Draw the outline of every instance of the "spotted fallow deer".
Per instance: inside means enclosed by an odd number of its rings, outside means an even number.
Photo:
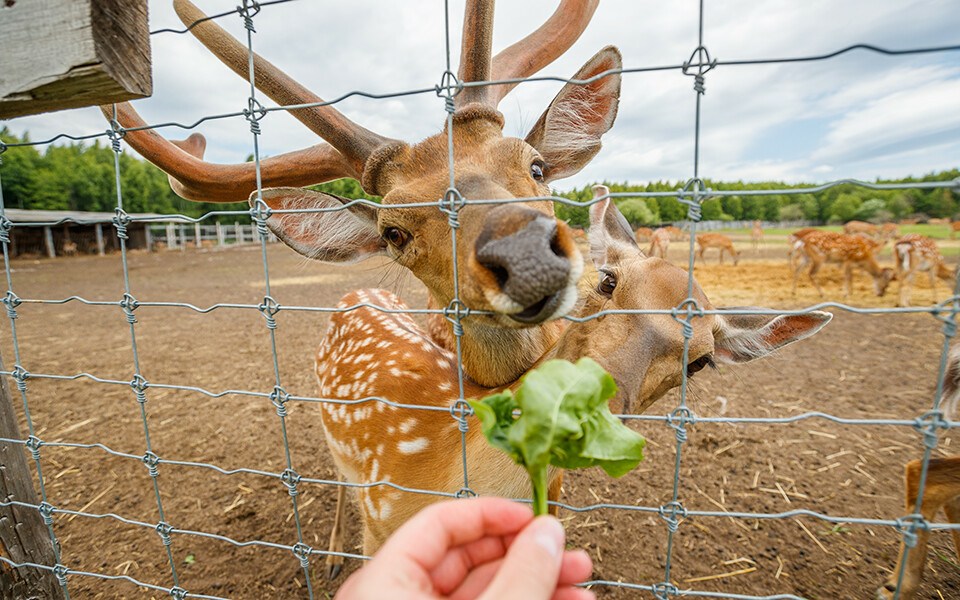
[[[853,268],[861,268],[872,277],[875,295],[883,296],[889,284],[895,277],[893,270],[885,267],[881,269],[873,253],[879,248],[879,244],[859,235],[854,235],[835,232],[817,231],[810,233],[795,244],[802,259],[794,269],[793,292],[795,296],[797,282],[800,272],[810,264],[809,278],[822,298],[824,293],[814,277],[825,263],[831,262],[842,266],[844,270],[844,298],[849,297],[852,285]]]
[[[819,230],[815,228],[803,228],[794,232],[793,232],[787,236],[788,256],[791,268],[796,268],[796,263],[802,256],[802,249],[797,243],[809,234]]]
[[[936,282],[938,277],[943,280],[950,286],[951,292],[956,285],[957,277],[956,271],[946,266],[944,259],[935,242],[928,237],[917,234],[908,234],[898,239],[894,246],[894,252],[895,268],[899,285],[899,293],[898,306],[905,307],[910,306],[910,295],[914,276],[917,272],[925,271],[929,274],[933,303],[937,302]]]
[[[875,225],[867,222],[855,220],[851,220],[843,225],[843,232],[849,234],[862,233],[872,237],[877,237],[880,232],[879,228]]]
[[[942,458],[930,458],[928,467],[920,513],[926,521],[932,522],[942,507],[951,525],[960,523],[960,456]],[[923,576],[926,561],[929,531],[923,528],[917,528],[917,544],[909,550],[902,542],[894,570],[878,590],[876,596],[877,600],[890,600],[894,597],[900,577],[900,565],[904,570],[898,598],[902,600],[913,600]],[[951,348],[944,377],[940,408],[946,416],[955,415],[960,401],[960,344]],[[922,459],[908,462],[905,468],[905,502],[907,514],[916,514],[920,479],[922,471]],[[960,559],[960,529],[951,530],[957,555]],[[904,554],[909,551],[906,564],[903,563]]]
[[[455,96],[450,129],[412,145],[378,135],[354,123],[329,105],[290,109],[290,113],[328,142],[259,161],[263,195],[258,194],[254,163],[223,165],[202,161],[206,141],[198,133],[181,142],[169,142],[150,129],[125,132],[124,139],[142,155],[168,173],[174,190],[185,199],[210,202],[248,201],[255,208],[261,200],[270,210],[324,210],[328,212],[273,213],[265,222],[284,243],[307,257],[330,263],[348,263],[383,254],[410,271],[425,284],[433,307],[448,307],[456,297],[474,313],[463,321],[462,356],[467,375],[484,386],[513,381],[558,340],[562,328],[557,320],[574,306],[583,262],[568,226],[555,220],[552,203],[466,204],[459,213],[456,247],[458,282],[454,282],[453,245],[448,215],[438,208],[437,201],[458,202],[451,191],[448,152],[453,153],[454,187],[465,200],[549,197],[551,182],[578,173],[601,149],[601,136],[612,126],[618,107],[621,59],[618,49],[607,46],[573,76],[591,83],[565,85],[523,140],[504,136],[499,102],[517,83],[465,86]],[[535,32],[491,58],[494,0],[468,0],[465,13],[458,81],[464,84],[529,77],[563,54],[587,27],[599,0],[562,0],[553,15]],[[238,75],[248,78],[248,50],[187,0],[174,0],[174,7],[193,35]],[[280,105],[316,104],[323,101],[262,57],[253,55],[255,86]],[[383,196],[380,209],[351,202],[347,199],[298,187],[344,177],[358,179],[367,193]],[[145,125],[128,103],[116,106],[119,125],[128,128]],[[452,325],[436,315],[431,320],[445,344],[452,338]],[[114,107],[102,107],[110,118]]]
[[[322,397],[351,403],[326,402],[320,410],[329,448],[342,474],[350,482],[365,486],[355,488],[363,520],[364,553],[374,552],[397,527],[427,505],[442,498],[435,495],[403,492],[392,486],[452,493],[464,487],[464,467],[461,460],[461,433],[449,410],[458,397],[456,355],[435,344],[407,314],[398,313],[407,307],[391,293],[381,290],[352,291],[339,303],[342,308],[364,303],[381,306],[390,313],[366,307],[334,314],[317,354],[317,372]],[[669,314],[614,313],[568,325],[559,340],[540,360],[562,358],[573,361],[588,355],[614,376],[619,390],[610,407],[616,413],[640,413],[687,376],[713,363],[743,363],[766,355],[776,349],[815,333],[831,319],[831,314],[817,311],[801,315],[713,314],[692,318],[693,331],[685,363],[682,324]],[[668,311],[686,301],[688,272],[656,257],[646,258],[637,245],[627,222],[608,198],[590,207],[590,252],[599,280],[586,290],[575,312],[581,319],[604,311]],[[528,499],[531,493],[528,475],[505,454],[487,444],[477,420],[471,417],[466,435],[466,469],[470,487],[475,493]],[[491,389],[465,380],[464,396],[477,399],[518,383]],[[559,499],[561,472],[552,470],[548,496],[553,502]],[[715,310],[695,281],[692,295],[701,309]],[[401,409],[381,402],[356,402],[372,396],[428,410]]]
[[[646,243],[650,241],[653,233],[653,229],[646,227],[639,227],[635,232],[635,239],[637,243]]]
[[[734,247],[732,242],[729,237],[723,234],[715,233],[704,233],[696,236],[696,242],[698,247],[697,256],[702,262],[705,262],[704,255],[705,250],[712,248],[719,248],[719,264],[723,264],[723,258],[724,252],[729,252],[733,261],[735,267],[738,263],[739,253]]]
[[[665,228],[658,228],[652,232],[650,239],[651,244],[648,250],[648,255],[666,260],[671,238],[669,231]]]
[[[764,242],[764,234],[761,221],[755,220],[752,225],[750,236],[751,238],[751,243],[756,254],[760,254],[760,247]]]

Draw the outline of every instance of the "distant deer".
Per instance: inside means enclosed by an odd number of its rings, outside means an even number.
[[[862,233],[872,237],[877,237],[879,234],[879,229],[877,226],[867,222],[855,220],[851,220],[843,225],[843,232],[849,234]]]
[[[723,258],[724,252],[729,252],[733,261],[735,267],[738,263],[739,253],[734,247],[732,242],[729,237],[723,234],[713,233],[704,233],[696,236],[696,241],[698,248],[697,255],[703,263],[705,250],[712,248],[719,248],[719,264],[723,264]]]
[[[760,247],[764,241],[764,234],[761,221],[755,220],[751,229],[751,243],[756,254],[759,255],[760,251]]]
[[[667,226],[663,228],[669,233],[671,241],[683,241],[688,239],[686,232],[679,228],[674,226]]]
[[[933,299],[933,303],[937,303],[936,281],[938,277],[950,286],[951,293],[957,283],[957,271],[946,266],[944,259],[935,242],[928,237],[917,234],[909,234],[899,239],[894,245],[894,255],[896,274],[899,284],[899,297],[898,306],[906,307],[910,305],[910,293],[914,276],[917,272],[926,271],[929,275]]]
[[[932,522],[942,507],[950,524],[960,523],[960,455],[946,458],[930,458],[920,512],[925,520]],[[909,551],[898,595],[900,600],[913,600],[922,578],[927,556],[928,530],[920,528],[916,531],[917,543],[911,550],[901,543],[895,570],[888,576],[883,586],[877,590],[876,599],[889,600],[894,597],[900,575],[899,569],[903,562],[904,553]],[[954,419],[960,398],[960,345],[955,345],[950,350],[946,372],[944,377],[940,408],[946,417]],[[905,468],[905,501],[907,514],[916,514],[922,465],[922,459],[908,462]],[[960,530],[951,530],[958,559],[960,557]]]
[[[880,228],[880,236],[882,240],[889,240],[897,238],[900,236],[900,232],[899,228],[896,224],[892,223],[883,223]]]
[[[950,223],[950,236],[953,240],[957,231],[960,231],[960,221],[955,221]]]
[[[653,233],[653,229],[646,227],[639,227],[635,232],[635,239],[638,244],[645,243],[650,241]]]
[[[669,231],[665,228],[659,228],[654,230],[651,236],[651,244],[647,253],[651,257],[657,257],[666,260],[671,238]]]
[[[405,488],[453,493],[464,487],[460,429],[448,410],[458,396],[456,355],[434,344],[407,313],[403,302],[385,290],[352,291],[339,304],[340,308],[369,303],[388,309],[389,313],[366,307],[333,314],[317,355],[317,371],[322,398],[352,402],[373,396],[401,403],[429,407],[435,410],[406,410],[375,402],[344,404],[331,401],[322,405],[321,414],[328,445],[341,474],[350,482],[365,485],[355,488],[363,521],[364,553],[373,553],[397,527],[427,505],[443,498],[433,495],[403,492],[389,485],[367,485],[382,481]],[[639,312],[608,314],[602,318],[569,323],[557,344],[540,359],[562,358],[573,361],[588,355],[612,374],[619,388],[610,408],[616,413],[640,414],[665,393],[681,383],[684,372],[690,375],[713,363],[740,363],[759,358],[782,346],[814,334],[830,320],[831,314],[817,311],[800,315],[712,315],[692,319],[693,333],[686,356],[681,324],[669,314],[647,314],[647,310],[670,310],[687,299],[688,272],[657,258],[646,258],[637,245],[630,226],[608,198],[590,207],[590,254],[598,272],[598,282],[586,292],[575,314],[581,319],[602,311],[630,310]],[[466,465],[471,489],[478,494],[530,498],[529,476],[506,455],[488,445],[476,420],[472,418],[466,436]],[[465,379],[464,397],[477,398],[504,389],[483,387]],[[561,471],[551,470],[548,499],[559,500]],[[714,310],[700,287],[694,281],[692,294],[701,308]],[[334,539],[342,544],[342,535],[335,531]]]
[[[951,225],[951,218],[931,218],[927,220],[927,224],[932,225]]]
[[[198,133],[181,142],[169,142],[151,129],[129,130],[146,125],[128,103],[116,105],[118,122],[126,129],[123,139],[169,175],[174,192],[189,200],[209,202],[249,201],[252,207],[313,212],[272,213],[265,223],[278,238],[297,252],[323,262],[345,264],[384,254],[425,283],[433,307],[450,307],[455,298],[471,309],[471,318],[463,321],[462,358],[467,375],[486,386],[514,380],[558,340],[563,325],[557,320],[574,306],[583,262],[568,226],[556,220],[552,201],[466,205],[456,233],[457,281],[453,277],[453,246],[449,216],[437,207],[437,199],[446,199],[451,207],[463,200],[549,197],[551,183],[579,172],[601,149],[601,137],[613,124],[617,112],[622,61],[618,49],[608,46],[591,58],[573,77],[591,83],[564,85],[524,139],[503,136],[504,118],[496,106],[517,83],[463,87],[454,97],[450,128],[413,145],[374,133],[352,121],[262,57],[253,55],[255,86],[280,105],[314,105],[288,111],[327,142],[261,160],[259,173],[252,162],[219,166],[202,160],[206,141]],[[528,78],[562,55],[579,37],[591,20],[599,0],[565,0],[540,28],[495,56],[491,54],[494,1],[469,0],[465,9],[458,83]],[[245,79],[249,78],[248,49],[187,0],[175,0],[174,8],[191,33],[220,60]],[[377,209],[345,198],[300,187],[344,177],[356,178],[367,193],[383,197]],[[448,340],[453,338],[453,324],[432,314]],[[112,119],[114,107],[101,108]],[[447,193],[452,183],[459,194]],[[255,191],[260,180],[264,193]]]
[[[844,268],[844,298],[849,297],[852,285],[852,273],[854,268],[862,268],[873,278],[874,291],[877,296],[883,296],[890,282],[895,276],[891,268],[881,268],[877,262],[874,253],[879,244],[861,236],[825,231],[816,231],[808,234],[794,245],[800,252],[802,260],[794,269],[793,294],[796,295],[796,285],[800,272],[810,264],[809,278],[822,298],[823,293],[815,278],[816,274],[825,263],[836,263]]]
[[[794,232],[793,232],[787,236],[788,254],[788,258],[791,268],[795,268],[797,260],[802,256],[802,252],[797,243],[810,233],[821,230],[814,228],[803,228]]]
[[[70,256],[76,255],[78,251],[78,247],[76,243],[72,241],[65,241],[62,246],[62,251],[63,255]]]

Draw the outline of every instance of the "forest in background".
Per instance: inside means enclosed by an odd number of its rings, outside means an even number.
[[[33,146],[9,146],[13,144],[29,142],[28,135],[18,138],[3,127],[0,131],[0,140],[8,146],[0,156],[0,182],[5,207],[38,210],[62,210],[112,212],[116,206],[116,186],[113,150],[98,140],[91,144],[74,142],[62,145],[49,145],[42,153]],[[960,193],[948,188],[933,189],[873,190],[849,184],[843,184],[815,194],[780,194],[760,196],[727,196],[705,200],[702,205],[702,220],[816,221],[822,223],[840,223],[853,219],[882,222],[905,218],[954,218],[960,209]],[[247,211],[246,202],[231,204],[199,203],[185,200],[173,193],[163,172],[148,162],[120,153],[120,173],[124,209],[131,213],[182,214],[196,218],[213,211],[234,210]],[[634,227],[686,219],[687,209],[675,197],[616,199],[617,205]],[[705,180],[705,186],[714,190],[786,189],[808,187],[815,184],[787,184],[780,182],[721,182]],[[613,192],[675,192],[682,184],[666,181],[644,184],[602,182]],[[312,187],[342,197],[378,199],[364,193],[359,184],[351,179],[342,179]],[[589,221],[587,208],[556,203],[557,216],[575,226],[585,227]],[[908,183],[926,181],[948,181],[960,178],[960,170],[955,169],[914,178],[875,181],[879,183]],[[567,192],[552,192],[557,196],[580,202],[592,200],[592,184]],[[230,215],[225,222],[250,220]]]

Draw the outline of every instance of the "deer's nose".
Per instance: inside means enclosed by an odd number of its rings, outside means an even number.
[[[510,315],[522,321],[536,320],[537,316],[544,313],[554,296],[568,286],[571,270],[571,259],[558,239],[558,228],[555,220],[535,210],[515,205],[500,206],[491,211],[475,247],[475,254],[479,264],[493,273],[501,292],[523,308],[520,312]]]

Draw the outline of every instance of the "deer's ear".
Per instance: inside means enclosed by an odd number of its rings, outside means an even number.
[[[814,311],[809,313],[797,315],[716,315],[714,330],[715,345],[714,358],[718,363],[744,363],[763,357],[786,345],[813,335],[829,322],[833,316],[830,312]]]
[[[344,209],[343,206],[352,200],[329,194],[301,188],[283,187],[263,189],[262,194],[263,201],[273,210],[341,209],[323,212],[274,214],[267,220],[267,225],[276,236],[295,251],[309,258],[329,263],[352,263],[384,252],[385,246],[377,228],[377,209],[368,206],[356,204]],[[252,207],[255,203],[257,196],[255,191],[248,199]]]
[[[616,249],[628,249],[642,254],[636,242],[631,228],[627,220],[620,212],[611,198],[607,198],[590,206],[590,226],[588,235],[590,243],[591,257],[598,269],[612,260],[608,255],[608,251]],[[594,197],[600,197],[610,193],[606,186],[598,185],[593,187]]]
[[[575,174],[588,164],[601,148],[601,136],[611,128],[617,114],[621,77],[619,73],[614,73],[587,84],[566,84],[557,95],[526,137],[526,141],[540,152],[546,164],[544,179],[548,182]],[[579,80],[588,79],[606,71],[619,69],[623,66],[620,53],[614,46],[608,46],[595,55],[573,78]]]

